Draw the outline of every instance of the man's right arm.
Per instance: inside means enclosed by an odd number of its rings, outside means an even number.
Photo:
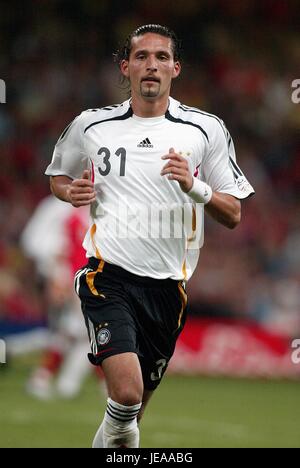
[[[90,170],[84,170],[81,178],[77,179],[72,179],[68,177],[63,175],[59,176],[50,176],[50,185],[52,193],[59,199],[63,201],[71,203],[75,207],[90,205],[92,203],[96,200],[96,194],[94,184],[90,179]]]

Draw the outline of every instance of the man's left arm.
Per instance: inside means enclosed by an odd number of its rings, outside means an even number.
[[[205,209],[208,214],[217,221],[227,227],[231,229],[235,228],[239,224],[241,220],[241,203],[238,199],[231,195],[218,192],[213,192],[211,200],[205,205]]]

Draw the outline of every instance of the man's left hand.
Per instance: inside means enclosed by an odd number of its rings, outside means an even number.
[[[190,191],[193,185],[193,177],[190,171],[187,160],[181,155],[175,152],[174,148],[170,148],[168,154],[161,157],[164,160],[169,160],[167,164],[162,168],[161,175],[163,176],[168,174],[168,180],[174,180],[178,181],[182,191],[186,193]]]

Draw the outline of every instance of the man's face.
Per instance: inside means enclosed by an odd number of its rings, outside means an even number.
[[[121,61],[121,71],[130,81],[132,97],[139,96],[147,100],[155,100],[165,95],[169,95],[172,79],[177,77],[180,72],[180,63],[174,61],[171,39],[154,33],[147,33],[143,35],[132,38],[132,47],[129,59]]]

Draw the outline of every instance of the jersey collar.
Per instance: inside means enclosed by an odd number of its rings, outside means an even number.
[[[132,112],[132,118],[136,121],[144,123],[148,123],[149,125],[157,123],[163,121],[168,113],[174,111],[176,107],[177,109],[179,102],[174,99],[170,96],[169,99],[169,104],[165,114],[155,117],[150,117],[146,118],[144,117],[140,117],[134,114],[131,105],[131,98],[126,101],[126,103],[131,110]]]

